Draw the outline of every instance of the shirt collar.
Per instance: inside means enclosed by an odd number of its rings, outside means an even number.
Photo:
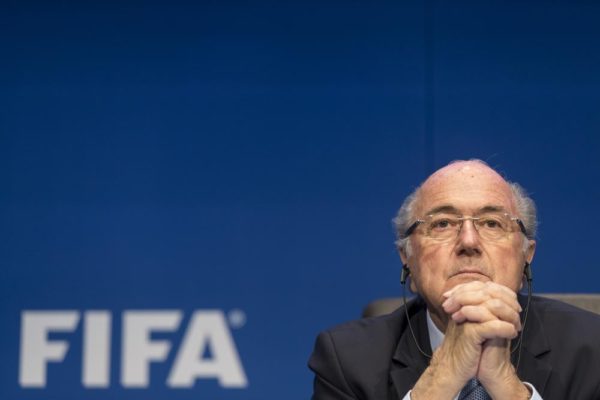
[[[429,310],[427,310],[426,315],[427,325],[430,341],[432,351],[435,351],[442,343],[444,338],[444,334],[438,329],[431,318]]]

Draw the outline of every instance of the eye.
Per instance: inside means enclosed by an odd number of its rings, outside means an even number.
[[[486,220],[485,223],[486,227],[491,228],[496,228],[500,227],[500,223],[499,225],[498,222],[493,220]]]
[[[489,230],[500,230],[504,229],[504,225],[500,219],[492,217],[484,217],[479,220],[479,226]]]
[[[449,218],[436,218],[438,219],[433,219],[430,224],[430,228],[431,230],[440,231],[444,230],[451,229],[457,224],[457,221]]]

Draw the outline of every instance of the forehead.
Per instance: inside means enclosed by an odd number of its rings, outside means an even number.
[[[442,206],[451,206],[466,214],[475,213],[481,208],[490,206],[504,208],[508,212],[516,215],[516,211],[512,192],[507,182],[494,170],[482,164],[470,162],[463,162],[452,164],[437,171],[424,182],[419,191],[415,210],[418,215],[423,215],[434,208]]]

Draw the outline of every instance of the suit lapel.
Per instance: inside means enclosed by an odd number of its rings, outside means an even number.
[[[521,380],[532,384],[542,396],[552,370],[551,365],[545,361],[543,355],[551,351],[550,346],[545,333],[543,323],[539,314],[535,307],[530,307],[528,319],[524,330],[520,361],[517,373]],[[513,354],[513,364],[515,365],[518,358],[519,348]],[[521,303],[523,307],[526,302],[526,298],[520,296]]]
[[[397,398],[403,398],[406,394],[414,385],[429,363],[429,359],[419,352],[409,327],[407,326],[400,338],[393,357],[390,372],[390,378],[393,384]],[[421,299],[417,298],[408,304],[408,310],[412,328],[421,348],[428,354],[432,354],[428,331],[427,327],[425,306]]]

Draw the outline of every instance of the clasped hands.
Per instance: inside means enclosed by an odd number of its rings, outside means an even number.
[[[470,379],[476,376],[493,399],[529,399],[530,393],[526,386],[521,383],[510,361],[510,340],[517,337],[522,328],[519,314],[522,310],[517,300],[516,293],[510,289],[497,283],[473,281],[468,283],[460,284],[443,294],[445,300],[442,304],[443,311],[449,316],[443,343],[435,352],[430,364],[413,389],[412,396],[413,400],[426,399],[453,399]]]

